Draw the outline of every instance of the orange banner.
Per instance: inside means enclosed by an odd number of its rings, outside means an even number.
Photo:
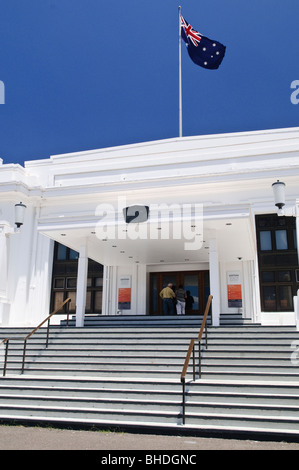
[[[129,310],[131,307],[131,288],[119,288],[118,293],[118,308],[121,310]]]
[[[228,307],[233,308],[241,308],[242,306],[242,288],[241,284],[229,284],[231,285],[227,285],[228,297]]]
[[[240,283],[235,285],[228,285],[228,299],[231,300],[241,300],[242,298],[242,291]]]

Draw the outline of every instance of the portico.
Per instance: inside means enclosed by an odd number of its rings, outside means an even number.
[[[142,315],[151,314],[151,276],[155,273],[208,272],[208,286],[213,296],[213,323],[218,326],[220,313],[242,312],[244,317],[256,321],[293,323],[295,312],[261,312],[256,216],[260,214],[275,214],[271,185],[278,175],[284,178],[288,189],[287,202],[296,202],[299,167],[299,132],[297,128],[210,136],[190,137],[53,156],[48,159],[26,162],[25,169],[15,165],[0,165],[2,201],[8,201],[3,210],[3,219],[11,225],[9,218],[12,194],[27,205],[26,224],[18,239],[23,245],[26,277],[22,277],[23,293],[28,296],[24,306],[26,323],[34,322],[49,303],[54,241],[66,246],[79,253],[76,295],[76,326],[83,325],[86,300],[88,258],[104,265],[103,282],[102,315],[122,314],[119,298],[120,283],[126,278],[130,291],[130,297],[125,308],[125,314]],[[17,323],[17,305],[21,286],[20,279],[13,276],[13,263],[17,263],[15,255],[19,248],[17,240],[5,238],[8,276],[6,318]],[[124,210],[137,208],[148,207],[147,219],[140,221],[137,211],[129,221],[125,219]],[[197,295],[204,295],[198,286]]]

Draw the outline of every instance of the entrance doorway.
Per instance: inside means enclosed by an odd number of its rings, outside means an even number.
[[[172,283],[174,291],[181,285],[183,285],[188,297],[186,304],[186,315],[192,315],[203,314],[208,297],[210,293],[209,278],[209,271],[182,271],[178,272],[168,272],[150,273],[150,315],[163,315],[163,311],[162,300],[159,295],[162,289],[168,285],[168,283]]]

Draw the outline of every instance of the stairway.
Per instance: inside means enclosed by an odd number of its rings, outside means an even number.
[[[296,352],[299,347],[299,334],[294,327],[263,327],[259,325],[235,323],[229,326],[209,327],[208,349],[203,351],[202,368],[202,378],[193,382],[190,369],[187,382],[186,424],[182,426],[182,391],[180,376],[190,338],[198,334],[198,317],[101,317],[95,324],[79,328],[59,326],[51,327],[49,349],[44,349],[46,330],[41,328],[28,342],[25,374],[20,375],[23,343],[15,339],[28,335],[29,329],[17,328],[0,328],[0,340],[6,337],[12,337],[6,378],[0,376],[0,421],[5,422],[47,423],[55,425],[94,426],[101,428],[138,429],[146,431],[181,433],[187,432],[202,435],[227,435],[252,437],[269,436],[273,438],[293,439],[299,437],[299,368],[290,358],[297,359]]]

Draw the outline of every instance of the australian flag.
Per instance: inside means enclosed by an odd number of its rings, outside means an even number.
[[[185,19],[181,15],[181,33],[182,39],[186,44],[189,55],[193,62],[198,65],[207,69],[218,69],[222,61],[225,54],[226,48],[225,46],[218,42],[210,39],[202,35],[193,29],[191,25],[187,23]]]

